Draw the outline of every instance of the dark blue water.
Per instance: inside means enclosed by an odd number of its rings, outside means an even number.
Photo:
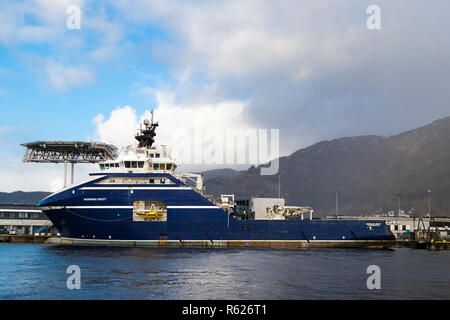
[[[254,250],[232,249],[176,249],[81,247],[35,244],[0,244],[0,299],[290,299],[450,299],[450,251],[431,251],[402,248],[391,251],[353,250]],[[79,265],[81,272],[81,290],[67,290],[66,281],[69,276],[66,272],[68,265]],[[369,276],[366,272],[368,265],[378,265],[381,270],[381,290],[368,290],[366,283]]]

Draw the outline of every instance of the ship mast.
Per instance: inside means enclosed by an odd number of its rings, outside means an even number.
[[[156,127],[160,126],[159,125],[158,122],[153,122],[153,109],[151,112],[151,122],[147,119],[144,120],[143,123],[145,127],[144,129],[140,128],[138,133],[135,137],[139,142],[138,148],[140,148],[145,147],[150,149],[155,141],[154,137],[156,136],[156,131],[155,133]]]

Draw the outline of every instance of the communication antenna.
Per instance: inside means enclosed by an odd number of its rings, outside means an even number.
[[[281,174],[279,174],[278,190],[279,192],[278,191],[279,197],[280,199],[281,197]]]
[[[143,130],[141,127],[140,131],[135,137],[139,142],[138,148],[146,147],[147,148],[151,148],[155,140],[156,133],[155,131],[158,126],[158,123],[153,122],[153,110],[151,110],[151,122],[147,119],[144,120],[143,123],[145,127]]]

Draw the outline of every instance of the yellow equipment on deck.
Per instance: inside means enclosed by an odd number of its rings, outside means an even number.
[[[151,218],[154,219],[158,219],[163,217],[163,213],[161,212],[157,212],[156,208],[155,210],[151,211],[140,211],[136,212],[137,215],[145,219]]]

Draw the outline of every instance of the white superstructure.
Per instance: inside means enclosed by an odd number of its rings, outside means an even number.
[[[120,150],[119,155],[116,159],[112,160],[103,161],[99,163],[99,167],[100,171],[124,173],[174,173],[177,167],[176,162],[171,158],[167,149],[165,146],[154,147],[150,148],[142,147],[133,147],[129,146]]]
[[[201,174],[187,173],[180,173],[174,174],[177,167],[176,161],[171,156],[169,150],[165,145],[153,146],[155,133],[155,129],[159,124],[152,121],[144,120],[145,129],[139,128],[136,138],[139,142],[139,146],[129,146],[121,149],[116,158],[99,162],[99,168],[100,172],[111,173],[151,173],[170,174],[184,182],[192,181],[194,184],[194,189],[202,194],[203,190],[203,180]],[[118,181],[110,182],[107,183],[113,183]]]

